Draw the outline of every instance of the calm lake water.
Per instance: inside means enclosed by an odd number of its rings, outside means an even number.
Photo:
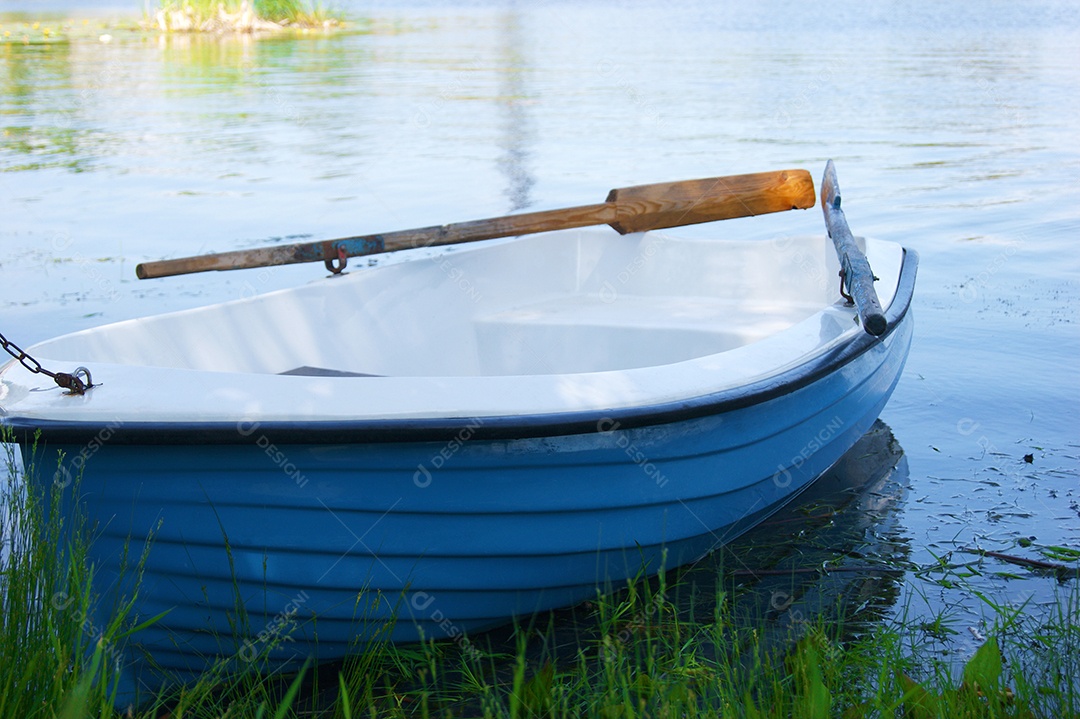
[[[977,560],[960,549],[976,547],[1042,560],[1045,546],[1080,547],[1080,73],[1080,16],[1072,2],[758,3],[358,3],[343,6],[355,23],[349,31],[303,37],[164,37],[127,30],[141,4],[16,2],[0,2],[0,32],[73,17],[73,41],[63,44],[0,44],[0,331],[24,347],[57,334],[140,315],[201,305],[302,283],[323,276],[319,265],[137,281],[133,269],[139,261],[420,226],[601,201],[611,187],[802,166],[819,178],[828,157],[836,160],[848,219],[856,233],[897,241],[920,252],[916,338],[905,374],[882,417],[907,456],[905,499],[892,509],[894,530],[917,565]],[[1036,614],[1047,613],[1071,587],[989,558],[959,587],[938,574],[905,574],[890,611],[910,618],[948,613],[960,655],[971,650],[993,614],[973,590]],[[817,209],[684,230],[691,234],[769,240],[824,230]]]

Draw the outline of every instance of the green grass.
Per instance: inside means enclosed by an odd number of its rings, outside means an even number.
[[[0,562],[0,645],[5,667],[0,673],[0,716],[33,716],[42,707],[51,707],[57,711],[73,702],[83,709],[100,708],[109,702],[107,682],[93,682],[104,675],[110,648],[120,633],[119,622],[100,628],[87,621],[91,602],[92,570],[84,563],[86,549],[81,532],[70,531],[81,521],[78,516],[62,517],[59,492],[38,493],[12,473],[2,490],[3,515],[0,524],[3,547]],[[7,466],[13,467],[12,445],[5,444]]]
[[[277,22],[286,21],[294,23],[301,22],[307,22],[315,17],[317,13],[326,13],[317,6],[312,7],[301,0],[255,0],[254,7],[258,15],[266,19]]]
[[[641,579],[571,610],[471,639],[471,644],[431,641],[409,646],[376,645],[335,666],[309,667],[295,676],[280,677],[264,654],[255,664],[262,672],[230,673],[225,666],[211,671],[194,686],[158,698],[132,716],[213,717],[391,717],[480,716],[513,719],[528,717],[856,717],[860,716],[928,718],[1067,717],[1080,715],[1077,679],[1080,674],[1080,596],[1075,585],[1063,585],[1056,613],[1039,621],[972,591],[973,600],[985,603],[997,618],[993,630],[965,662],[953,663],[940,651],[951,621],[947,612],[932,620],[854,621],[834,612],[791,623],[778,643],[775,617],[748,618],[742,609],[755,589],[726,573],[706,591],[677,571],[649,580]],[[65,507],[62,491],[78,491],[78,481],[65,489],[52,482],[27,482],[14,466],[3,490],[2,532],[4,547],[0,565],[0,717],[120,717],[111,704],[126,634],[152,619],[132,617],[132,603],[147,547],[132,547],[130,594],[115,603],[110,621],[99,627],[88,621],[97,598],[86,557],[95,529]],[[29,466],[26,471],[51,476],[48,466]]]

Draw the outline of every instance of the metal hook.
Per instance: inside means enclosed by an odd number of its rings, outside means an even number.
[[[324,263],[328,271],[335,275],[341,274],[346,267],[347,263],[347,255],[344,247],[339,245],[335,248],[334,244],[328,243],[324,248]]]
[[[842,267],[839,272],[840,282],[840,294],[845,301],[847,306],[854,306],[854,300],[852,296],[845,291],[845,285],[846,273]]]
[[[83,395],[86,391],[94,386],[90,372],[86,367],[80,366],[75,369],[72,373],[66,373],[60,372],[55,374],[53,378],[57,385],[68,390],[68,394],[75,395]],[[79,377],[85,376],[85,381]]]

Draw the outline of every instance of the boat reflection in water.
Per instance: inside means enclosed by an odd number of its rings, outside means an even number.
[[[641,608],[628,614],[613,637],[628,644],[677,620],[685,626],[715,624],[720,600],[725,602],[732,632],[756,628],[759,654],[788,650],[815,622],[843,622],[846,627],[858,628],[883,617],[897,601],[903,572],[910,554],[910,545],[899,520],[908,485],[908,466],[903,452],[889,427],[880,420],[844,455],[785,509],[698,563],[668,572],[663,584],[656,578],[636,590]],[[603,632],[595,603],[589,601],[573,608],[531,619],[533,631],[526,655],[529,665],[539,666],[548,661],[572,665],[591,650],[603,642]],[[504,628],[471,638],[473,645],[514,657],[517,629]],[[704,662],[732,648],[713,645],[714,633],[702,632],[694,651]],[[604,600],[614,607],[627,598],[627,590]]]
[[[731,544],[712,560],[712,568],[695,568],[686,578],[700,588],[718,563],[727,571],[720,576],[736,588],[735,613],[741,622],[763,628],[763,645],[779,649],[803,633],[806,625],[817,620],[870,621],[881,618],[898,599],[904,568],[908,566],[910,543],[899,520],[908,485],[908,466],[902,450],[888,426],[879,419],[865,436],[789,507]]]

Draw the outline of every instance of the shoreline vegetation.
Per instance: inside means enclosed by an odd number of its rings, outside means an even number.
[[[317,5],[313,6],[302,0],[163,0],[150,21],[144,24],[164,32],[241,33],[276,32],[285,29],[329,29],[341,25],[341,18]]]
[[[972,589],[972,600],[986,604],[990,616],[976,649],[958,663],[949,636],[967,634],[951,627],[948,609],[928,625],[925,616],[884,619],[880,612],[839,608],[785,623],[775,615],[792,615],[787,599],[778,607],[774,597],[762,617],[744,608],[762,588],[746,584],[733,572],[709,569],[716,579],[703,587],[680,570],[637,580],[582,605],[457,642],[451,639],[401,646],[380,642],[360,648],[346,661],[283,675],[273,658],[287,631],[249,652],[245,671],[213,668],[194,685],[144,698],[139,707],[114,707],[120,668],[136,651],[127,637],[162,617],[134,617],[132,597],[139,591],[139,575],[152,546],[129,546],[131,589],[106,615],[99,612],[88,551],[96,530],[81,515],[63,509],[79,491],[80,477],[55,481],[57,458],[37,449],[21,468],[10,434],[0,437],[8,471],[0,486],[0,537],[0,716],[85,717],[156,719],[160,717],[311,717],[315,718],[469,716],[515,719],[534,717],[802,717],[1027,718],[1080,716],[1080,592],[1074,582],[1060,583],[1057,605],[1038,619]],[[245,626],[259,626],[237,603],[237,637],[222,637],[222,646],[241,641]],[[941,566],[942,581],[963,582],[963,575]]]
[[[345,29],[351,26],[340,13],[326,9],[321,4],[305,0],[159,0],[157,9],[151,10],[140,19],[134,12],[132,17],[106,22],[53,17],[33,19],[25,13],[0,15],[0,47],[22,45],[47,47],[82,40],[92,40],[107,43],[114,39],[113,33],[127,31],[168,35],[266,36],[289,31],[305,34],[314,31],[322,33]]]

